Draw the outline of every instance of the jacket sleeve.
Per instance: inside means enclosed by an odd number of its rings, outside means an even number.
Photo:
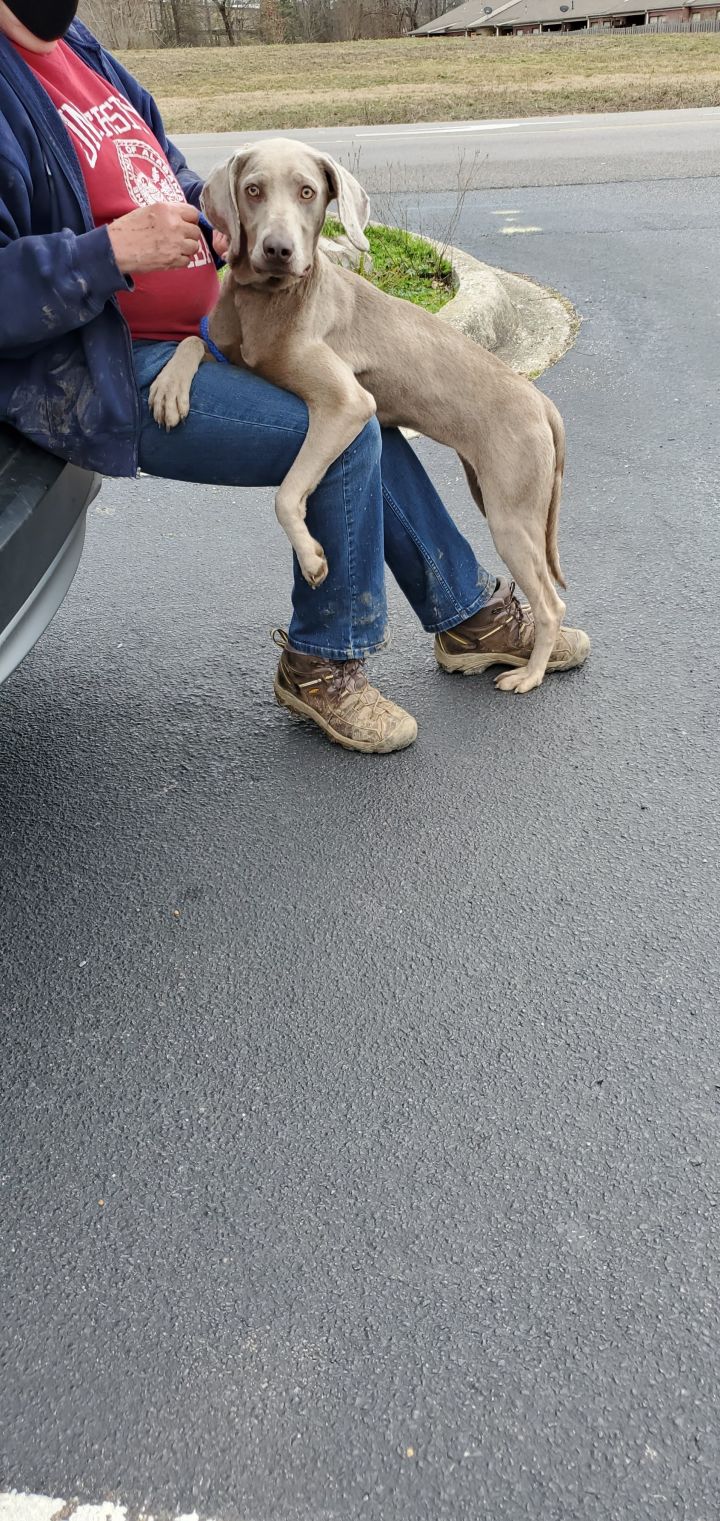
[[[95,319],[114,292],[131,288],[131,283],[118,269],[106,227],[77,234],[68,229],[44,235],[22,235],[31,222],[30,190],[25,173],[16,163],[0,157],[0,318],[0,350],[3,354],[25,352],[38,344],[45,344]]]

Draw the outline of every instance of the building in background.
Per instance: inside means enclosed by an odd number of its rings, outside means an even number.
[[[636,0],[504,0],[494,5],[484,0],[467,1],[413,31],[413,36],[424,37],[483,35],[488,36],[528,35],[548,32],[605,31],[642,27],[652,30],[702,31],[720,29],[720,3],[708,4],[707,0],[682,6],[675,0],[658,0],[647,8],[638,5]]]

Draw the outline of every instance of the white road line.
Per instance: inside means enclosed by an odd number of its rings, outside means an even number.
[[[583,118],[578,116],[537,118],[529,117],[514,119],[500,118],[442,122],[382,124],[364,127],[348,128],[338,127],[338,131],[349,130],[356,135],[365,137],[395,135],[452,134],[458,132],[467,132],[541,126],[553,128],[567,126],[587,119],[587,115]],[[603,119],[599,116],[592,116],[593,124]],[[717,115],[720,119],[720,107]],[[317,130],[334,130],[330,128]]]
[[[62,1499],[43,1496],[10,1492],[0,1494],[0,1521],[51,1521],[52,1516],[65,1505]]]
[[[60,1498],[14,1491],[0,1492],[0,1521],[55,1521],[61,1517],[63,1521],[106,1521],[126,1521],[127,1515],[126,1507],[109,1502],[94,1504],[80,1504]],[[194,1512],[177,1516],[175,1521],[199,1521],[198,1513]],[[153,1521],[151,1513],[143,1513],[143,1521]]]
[[[640,113],[639,118],[622,113],[604,113],[542,118],[526,117],[519,119],[407,124],[381,124],[374,126],[343,124],[321,128],[307,128],[315,140],[328,138],[337,145],[361,142],[382,144],[385,140],[468,135],[501,131],[524,131],[528,133],[578,133],[625,132],[634,130],[663,131],[681,127],[720,126],[720,106],[696,110],[688,109],[665,113]],[[182,141],[191,141],[202,147],[211,147],[218,139],[235,142],[237,136],[231,133],[177,134]],[[248,133],[249,140],[263,139],[273,136],[273,132]]]
[[[439,127],[423,126],[408,130],[371,132],[364,130],[358,130],[353,136],[370,140],[375,139],[384,141],[388,138],[402,138],[428,136],[458,135],[471,133],[508,130],[523,124],[519,122],[509,121],[507,122],[496,122],[478,123],[467,126],[453,127],[452,125]]]
[[[351,140],[384,141],[391,138],[412,138],[426,136],[454,136],[484,132],[524,129],[534,133],[563,131],[567,133],[608,132],[625,132],[633,130],[658,131],[671,130],[678,127],[696,127],[699,122],[679,119],[675,122],[626,122],[610,123],[601,121],[586,123],[571,119],[560,119],[556,121],[539,121],[533,118],[525,118],[517,121],[483,122],[455,127],[451,124],[440,126],[421,126],[413,128],[378,130],[361,129],[354,132]],[[720,120],[711,123],[720,127]],[[324,129],[330,134],[333,129]],[[700,124],[712,125],[708,122]]]

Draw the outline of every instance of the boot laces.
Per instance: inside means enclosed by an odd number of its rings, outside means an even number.
[[[514,638],[520,646],[534,642],[534,622],[529,604],[521,602],[515,594],[516,583],[511,581],[509,587],[509,624]]]
[[[333,697],[340,699],[355,694],[367,685],[364,659],[354,658],[344,661],[333,661],[321,662],[320,658],[308,672],[307,680],[297,680],[297,685],[301,688],[315,687],[321,681],[325,683]],[[273,629],[272,634],[273,641],[282,651],[291,653],[287,632],[282,629]]]

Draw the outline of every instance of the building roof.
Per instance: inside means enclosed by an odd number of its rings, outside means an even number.
[[[480,22],[485,24],[485,6],[481,0],[465,0],[465,3],[455,7],[444,14],[416,29],[412,34],[417,36],[428,35],[456,30],[463,31],[476,25]],[[490,6],[491,11],[496,7]]]
[[[416,30],[413,34],[419,36],[476,30],[483,26],[494,29],[498,26],[548,23],[600,18],[626,13],[636,14],[651,10],[676,9],[683,0],[504,0],[493,5],[487,0],[468,0]],[[692,8],[699,0],[684,0]]]

